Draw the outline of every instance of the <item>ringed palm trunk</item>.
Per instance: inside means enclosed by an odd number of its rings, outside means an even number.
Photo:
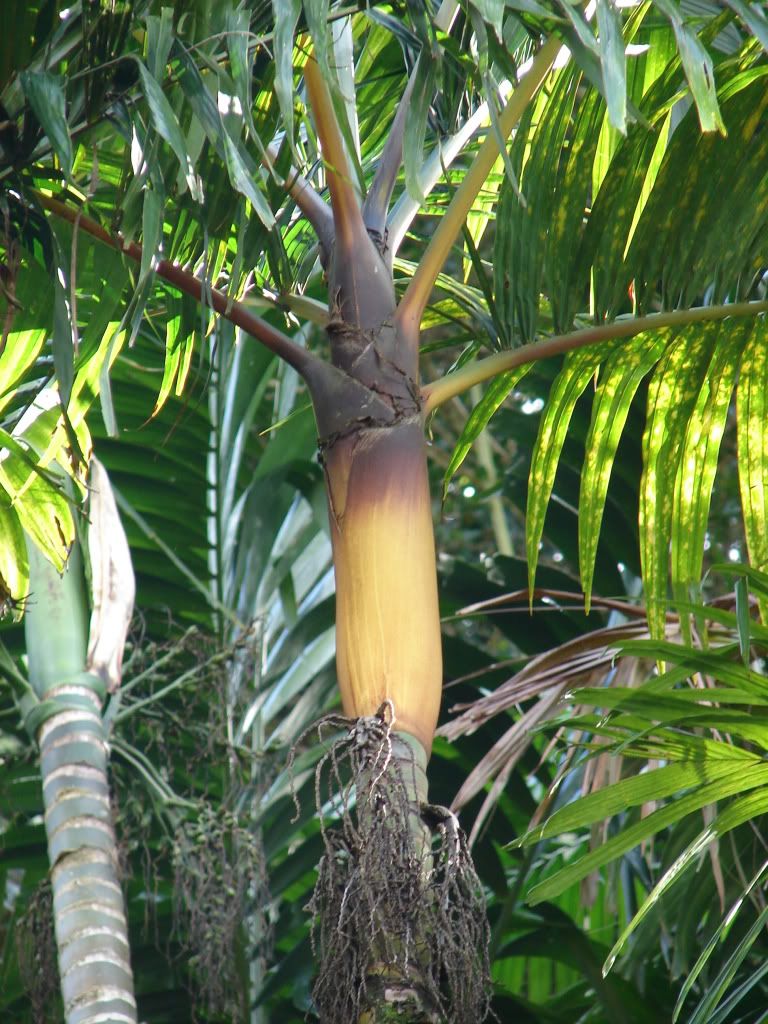
[[[29,550],[32,595],[24,618],[31,684],[40,701],[28,719],[36,733],[39,746],[58,961],[66,1024],[133,1024],[137,1021],[124,902],[117,871],[117,848],[110,807],[106,744],[101,712],[104,685],[100,678],[86,671],[88,627],[81,558],[76,544],[62,578],[30,543]]]

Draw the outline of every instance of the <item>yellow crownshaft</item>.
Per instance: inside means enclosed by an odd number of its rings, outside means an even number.
[[[351,717],[374,715],[386,699],[392,702],[395,716],[394,729],[415,735],[429,755],[440,706],[442,683],[442,663],[434,539],[424,439],[420,418],[391,427],[362,429],[334,441],[325,454],[336,582],[337,622],[337,669],[344,710]]]

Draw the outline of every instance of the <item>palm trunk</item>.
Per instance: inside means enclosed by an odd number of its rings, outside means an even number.
[[[356,798],[344,788],[341,828],[324,829],[325,851],[312,904],[321,966],[313,994],[323,1023],[370,1024],[396,1019],[413,1024],[475,1024],[486,1016],[488,993],[487,928],[482,894],[455,819],[448,811],[429,805],[426,772],[442,696],[442,657],[434,538],[422,414],[417,384],[418,335],[397,323],[392,273],[363,224],[357,205],[347,206],[343,194],[334,210],[337,230],[329,260],[331,371],[309,380],[320,434],[320,450],[325,471],[336,583],[337,671],[348,731],[319,769],[317,793],[321,793],[323,764],[331,764],[331,789],[342,780],[340,765],[348,764]]]
[[[87,613],[79,552],[75,546],[63,577],[29,544],[31,598],[25,619],[30,681],[41,702],[33,713],[40,723],[37,729],[52,887],[55,929],[66,1024],[133,1024],[137,1021],[123,896],[117,872],[117,849],[110,806],[106,746],[101,711],[103,684],[99,678],[86,672]]]
[[[442,659],[435,551],[418,371],[419,323],[398,311],[383,221],[402,153],[404,104],[365,202],[360,206],[327,87],[312,59],[305,67],[305,79],[327,168],[334,232],[313,213],[328,271],[331,365],[306,377],[313,399],[326,478],[336,584],[337,671],[348,731],[318,768],[318,807],[322,814],[323,767],[329,767],[329,790],[341,784],[343,811],[340,827],[324,829],[325,850],[312,903],[321,964],[313,993],[321,1020],[330,1024],[377,1024],[386,1020],[478,1024],[488,1008],[487,927],[482,893],[453,814],[428,803],[426,770],[442,696]],[[348,765],[356,799],[342,779],[342,763]]]

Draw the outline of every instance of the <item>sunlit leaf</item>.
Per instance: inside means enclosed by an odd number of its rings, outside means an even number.
[[[108,377],[109,371],[128,337],[127,331],[121,328],[123,324],[112,321],[106,325],[98,340],[98,345],[88,360],[78,367],[67,412],[73,426],[77,429],[83,424],[85,416],[97,396],[103,393],[104,380]],[[109,430],[116,423],[105,413],[105,422]],[[105,412],[105,402],[102,398],[102,411]],[[106,303],[107,312],[113,312]]]
[[[598,792],[581,797],[552,815],[545,824],[531,831],[525,838],[525,842],[537,841],[598,822],[627,809],[655,800],[660,800],[706,783],[715,782],[744,769],[743,765],[725,761],[715,761],[703,762],[693,759],[629,777]]]
[[[616,453],[633,398],[643,378],[660,359],[669,341],[668,332],[657,335],[642,335],[623,344],[613,352],[602,368],[593,407],[589,433],[585,445],[585,461],[582,473],[579,503],[579,559],[581,580],[585,595],[585,608],[589,611],[597,549],[609,481]]]
[[[550,99],[541,94],[526,112],[516,132],[510,152],[513,173],[519,184],[518,191],[507,176],[502,184],[497,214],[494,265],[496,300],[509,339],[531,340],[535,337],[546,270],[558,259],[563,263],[562,244],[573,243],[572,231],[583,223],[583,204],[578,211],[559,209],[556,187],[560,174],[567,178],[569,164],[575,166],[584,148],[578,143],[572,151],[564,145],[566,137],[572,130],[573,108],[582,76],[569,64],[557,73]],[[589,183],[584,173],[581,180],[573,180],[574,194],[582,190],[586,202]],[[557,281],[568,279],[569,275],[562,267],[554,271]],[[587,123],[594,110],[594,104],[589,102],[584,113]],[[562,290],[558,289],[556,301],[560,305]],[[566,298],[566,310],[571,303]]]
[[[563,253],[576,253],[581,245],[586,228],[584,213],[585,205],[589,202],[588,188],[600,135],[599,126],[605,115],[605,107],[601,97],[595,91],[576,106],[567,149],[557,160],[556,191],[554,195],[540,195],[535,201],[549,205],[543,272],[546,291],[551,297],[554,330],[564,333],[574,328],[574,314],[582,308],[586,275],[582,261],[563,259]],[[557,194],[568,194],[573,200],[563,204],[557,200]],[[577,201],[583,195],[583,203]]]
[[[59,571],[63,569],[75,536],[75,525],[70,504],[58,489],[37,473],[29,470],[19,460],[7,459],[0,463],[0,486],[10,498],[21,525],[37,546]],[[17,572],[23,572],[23,565]]]
[[[581,349],[569,354],[561,371],[555,380],[542,416],[540,427],[532,455],[526,510],[526,546],[528,566],[529,588],[533,591],[540,542],[542,536],[546,511],[550,498],[561,453],[576,402],[588,386],[601,362],[609,356],[612,345]]]
[[[194,347],[194,335],[187,327],[186,332],[182,330],[182,315],[167,319],[166,328],[165,360],[162,380],[152,415],[156,416],[165,404],[171,393],[181,394],[186,380]]]
[[[766,692],[761,674],[732,661],[730,655],[736,645],[723,644],[716,649],[702,651],[694,647],[681,646],[669,641],[658,640],[644,641],[640,644],[630,641],[619,642],[621,650],[639,654],[643,652],[648,657],[664,661],[668,660],[689,668],[689,674],[700,672],[706,675],[711,675],[734,686],[752,689],[756,695]],[[663,682],[664,675],[645,684],[652,689]],[[741,571],[746,572],[743,566]]]
[[[716,344],[697,399],[689,418],[678,467],[671,521],[672,526],[671,549],[671,574],[673,588],[677,597],[684,600],[690,597],[700,581],[710,503],[722,437],[724,432],[742,349],[753,325],[743,323],[727,324],[719,329]],[[683,616],[684,628],[688,626],[688,616]]]
[[[765,325],[762,319],[755,326],[754,332],[743,353],[737,395],[737,424],[740,488],[745,531],[751,566],[764,572],[768,567],[768,347],[765,334]],[[762,620],[768,623],[768,599],[759,596]]]
[[[502,160],[498,159],[484,188],[477,197],[475,204],[466,221],[466,229],[476,248],[479,244],[488,225],[494,219],[498,198],[498,194],[501,184]],[[464,260],[464,279],[466,283],[476,261],[471,257]]]
[[[604,973],[610,970],[628,939],[649,913],[655,909],[664,893],[677,881],[684,872],[692,868],[697,862],[700,856],[714,840],[724,835],[742,823],[758,816],[768,810],[768,797],[763,791],[739,797],[730,802],[725,810],[719,812],[710,825],[692,842],[666,871],[622,933],[609,954],[604,967]],[[755,767],[754,774],[759,784],[762,778],[762,772]],[[750,773],[749,785],[742,787],[742,790],[752,789],[753,778]]]
[[[713,344],[713,327],[694,327],[682,332],[672,343],[651,379],[648,392],[648,411],[643,443],[643,473],[640,490],[640,548],[649,624],[653,635],[663,637],[667,602],[670,526],[673,512],[674,486],[688,421],[699,393]]]
[[[16,511],[11,504],[11,499],[4,491],[0,491],[0,609],[4,608],[6,602],[10,599],[22,603],[28,592],[29,566],[23,530]]]
[[[768,767],[755,760],[749,767],[743,763],[732,764],[729,771],[712,781],[696,787],[688,794],[679,798],[632,824],[625,824],[621,831],[596,848],[557,871],[554,875],[534,886],[527,897],[534,904],[554,897],[579,880],[691,813],[709,804],[762,787],[768,780]],[[643,917],[658,900],[662,893],[715,837],[715,831],[707,830],[664,877],[646,902]],[[746,803],[733,802],[734,812],[726,820],[724,812],[720,817],[722,823],[717,835],[734,826],[730,821],[759,812],[758,808],[768,806],[768,796],[762,791],[744,798]],[[607,964],[611,963],[631,932],[641,922],[638,914],[616,944]]]
[[[26,370],[31,366],[41,350],[48,333],[46,328],[9,332],[5,347],[0,355],[0,410],[14,397],[14,389],[20,382]]]

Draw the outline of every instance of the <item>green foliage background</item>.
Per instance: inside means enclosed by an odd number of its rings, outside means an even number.
[[[459,396],[432,423],[435,503],[447,672],[443,723],[454,705],[471,705],[436,744],[429,775],[434,801],[449,804],[459,792],[492,922],[496,1015],[520,1021],[751,1021],[765,1020],[765,640],[768,456],[765,292],[767,22],[760,5],[599,4],[591,22],[576,4],[464,3],[447,30],[422,5],[228,2],[8,2],[0,13],[0,446],[0,598],[9,613],[0,663],[0,1014],[14,1021],[32,1020],[16,954],[22,919],[47,868],[38,771],[10,684],[25,661],[13,606],[29,593],[23,529],[61,566],[78,518],[50,469],[57,458],[75,473],[90,444],[111,473],[140,585],[121,694],[109,702],[113,780],[141,1018],[154,1023],[191,1020],[301,1021],[309,1007],[312,958],[304,912],[322,847],[313,807],[312,768],[323,748],[300,737],[334,702],[332,577],[322,477],[309,402],[296,374],[211,310],[205,289],[217,287],[321,352],[324,290],[313,237],[278,179],[296,164],[322,192],[325,183],[298,70],[309,36],[330,82],[362,185],[369,181],[409,71],[416,75],[390,237],[409,231],[395,261],[396,288],[404,290],[469,161],[446,159],[467,120],[521,69],[538,39],[557,31],[572,52],[531,104],[468,219],[465,237],[441,276],[425,321],[424,374],[433,378],[528,342],[659,313],[680,319],[587,347],[495,377],[480,397]],[[136,263],[51,214],[40,195],[56,196],[144,249]],[[156,272],[160,257],[182,265],[204,282],[202,308],[170,287]],[[503,556],[488,512],[500,501],[513,552]],[[179,892],[208,910],[209,933],[185,915]],[[720,306],[745,302],[749,315],[726,317]],[[267,144],[277,145],[274,176],[263,165]],[[479,459],[480,437],[491,438],[491,459]],[[721,309],[698,324],[690,308]],[[343,60],[345,41],[354,48],[354,71]],[[524,606],[535,581],[534,615]],[[357,130],[348,104],[357,92]]]

